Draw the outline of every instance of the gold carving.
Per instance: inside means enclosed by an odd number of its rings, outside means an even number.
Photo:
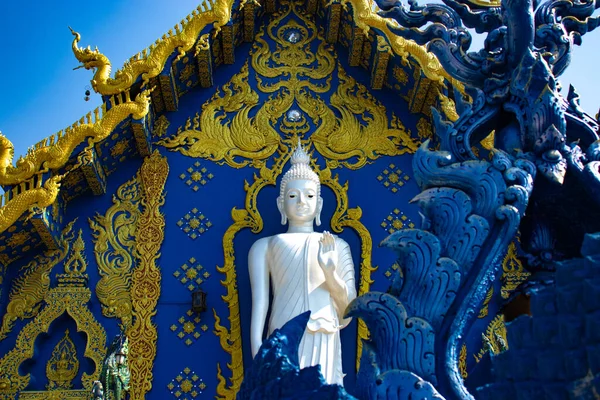
[[[165,135],[170,124],[169,120],[168,119],[165,115],[161,115],[154,123],[152,132],[154,137],[160,137],[158,138],[165,136]]]
[[[479,362],[485,353],[491,350],[493,354],[497,354],[508,349],[507,333],[503,314],[499,314],[491,321],[482,337],[484,336],[482,349],[478,353],[473,355],[476,361]]]
[[[467,348],[466,344],[463,344],[459,355],[459,359],[458,366],[461,376],[464,380],[468,378],[467,365]]]
[[[434,54],[428,51],[425,46],[419,45],[413,41],[405,39],[394,34],[389,27],[389,19],[380,16],[374,11],[371,0],[341,0],[341,4],[350,4],[352,8],[354,24],[366,34],[372,29],[384,34],[394,53],[399,56],[405,61],[409,61],[409,57],[415,60],[420,66],[425,75],[430,79],[444,85],[444,79],[449,80],[453,86],[459,88],[459,90],[464,91],[464,87],[461,83],[450,76],[443,68]]]
[[[96,294],[101,303],[103,314],[107,317],[115,317],[120,319],[123,331],[127,329],[132,323],[132,308],[130,292],[131,284],[131,268],[133,264],[132,250],[134,245],[136,228],[140,214],[139,205],[140,196],[138,179],[134,178],[119,187],[116,194],[113,198],[113,203],[104,216],[97,214],[94,218],[89,220],[94,239],[94,250],[100,278],[96,286]]]
[[[6,137],[0,135],[0,185],[11,185],[20,183],[30,178],[35,174],[63,167],[69,159],[74,149],[86,139],[90,145],[97,143],[107,138],[118,124],[131,115],[136,119],[142,119],[149,111],[150,91],[146,90],[136,96],[135,101],[130,101],[128,92],[117,101],[113,98],[113,107],[106,112],[106,105],[102,105],[102,118],[99,110],[95,110],[93,119],[91,112],[77,123],[54,136],[39,143],[22,158],[17,161],[16,167],[12,167],[13,145]],[[56,178],[52,185],[57,185]]]
[[[159,75],[162,71],[168,59],[174,51],[178,51],[178,59],[184,56],[186,52],[193,48],[200,34],[209,24],[214,23],[215,33],[219,32],[221,27],[227,23],[230,19],[233,0],[209,0],[209,5],[203,3],[183,21],[171,30],[147,49],[133,57],[119,70],[115,74],[115,79],[111,78],[111,63],[107,57],[98,51],[87,48],[79,48],[78,43],[81,35],[73,31],[74,39],[72,45],[73,52],[78,61],[82,63],[81,67],[88,69],[95,69],[95,73],[91,82],[95,91],[104,95],[116,94],[128,90],[141,75],[144,86],[148,83],[150,79]]]
[[[43,391],[21,392],[19,395],[19,400],[90,400],[90,390],[54,390],[52,391]]]
[[[59,240],[58,250],[47,251],[43,254],[36,257],[30,262],[22,268],[23,274],[14,282],[13,287],[9,296],[9,303],[2,321],[2,326],[0,329],[0,340],[4,340],[11,331],[13,326],[17,319],[23,320],[35,317],[38,313],[42,302],[48,292],[50,285],[50,279],[49,275],[53,268],[66,257],[70,250],[70,243],[74,237],[72,230],[74,221],[72,221],[64,229]]]
[[[17,393],[27,387],[31,375],[20,375],[19,370],[22,363],[34,356],[34,349],[36,338],[42,333],[47,333],[51,323],[66,312],[75,321],[78,331],[87,334],[87,341],[84,356],[92,360],[95,366],[92,374],[83,373],[81,378],[83,387],[87,391],[91,390],[92,382],[99,377],[102,361],[106,353],[106,335],[104,329],[96,320],[87,305],[92,294],[87,286],[86,262],[84,256],[84,244],[80,230],[69,259],[65,264],[64,274],[57,274],[58,285],[48,291],[44,298],[45,306],[38,314],[34,320],[29,322],[20,332],[16,340],[15,347],[0,359],[0,396],[7,398],[14,398]]]
[[[60,187],[60,183],[64,175],[58,175],[48,179],[41,187],[41,180],[34,178],[21,184],[24,188],[28,186],[32,189],[26,189],[20,193],[11,198],[7,197],[8,191],[5,195],[5,200],[0,208],[0,233],[2,233],[10,227],[26,212],[35,206],[42,209],[51,205],[54,203],[58,195]],[[2,179],[2,175],[0,170],[0,182]]]
[[[502,263],[503,272],[502,277],[502,282],[501,295],[503,299],[508,299],[512,291],[514,291],[519,285],[527,280],[530,275],[524,268],[521,261],[517,258],[517,248],[514,241],[509,244],[509,245],[505,256]]]
[[[138,220],[135,232],[135,241],[134,254],[138,262],[132,274],[131,291],[133,325],[125,332],[129,340],[130,354],[136,355],[128,360],[131,373],[130,386],[130,399],[136,400],[145,398],[145,394],[152,388],[152,369],[156,354],[157,330],[152,318],[156,313],[156,308],[160,292],[161,273],[156,263],[164,236],[164,217],[159,209],[164,203],[164,189],[169,169],[167,159],[163,157],[155,150],[152,155],[146,158],[139,172],[140,185],[142,190],[140,202],[144,209]]]
[[[273,129],[269,123],[277,109],[278,99],[272,99],[268,101],[259,109],[254,117],[249,117],[249,113],[258,103],[258,95],[250,87],[248,83],[248,67],[247,62],[242,68],[241,72],[235,75],[230,82],[222,87],[223,95],[219,90],[208,102],[203,105],[201,114],[197,113],[193,120],[188,119],[184,127],[180,127],[174,137],[161,140],[158,144],[178,151],[187,156],[204,158],[214,161],[223,162],[232,167],[240,168],[249,164],[251,159],[255,163],[266,159],[274,153],[279,143],[279,134]],[[229,121],[224,120],[223,112],[236,112],[235,116]]]
[[[441,108],[447,119],[452,122],[456,122],[460,117],[456,111],[455,102],[451,99],[440,92],[439,97]]]
[[[479,313],[478,318],[485,318],[489,313],[489,303],[492,298],[494,291],[493,285],[489,290],[484,301],[482,308]]]
[[[79,369],[79,363],[77,356],[76,348],[70,337],[67,329],[63,338],[56,345],[46,366],[46,374],[49,382],[47,386],[47,390],[57,390],[55,389],[67,390],[72,388],[72,381],[76,376]]]

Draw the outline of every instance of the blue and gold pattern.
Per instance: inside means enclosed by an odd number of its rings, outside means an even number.
[[[204,281],[210,277],[210,273],[201,265],[199,263],[196,259],[192,257],[177,270],[172,275],[191,292],[197,289]]]
[[[381,172],[381,174],[377,176],[377,180],[381,182],[383,186],[392,192],[396,194],[403,185],[410,180],[410,176],[394,164],[389,164],[389,166]]]
[[[384,218],[380,225],[385,230],[390,234],[402,229],[407,228],[414,228],[415,224],[400,210],[397,207]]]
[[[214,175],[210,172],[200,162],[196,161],[193,165],[188,168],[185,172],[180,174],[179,176],[184,182],[187,185],[194,191],[198,191],[201,187],[205,185],[214,178]]]
[[[201,212],[197,208],[193,208],[180,219],[177,223],[181,230],[190,238],[194,240],[207,231],[212,227],[212,222]]]
[[[170,326],[170,330],[175,333],[178,338],[184,341],[184,343],[188,346],[192,345],[198,339],[199,339],[202,333],[208,331],[208,326],[202,323],[200,316],[189,309],[184,315],[177,319],[177,321]]]
[[[187,400],[194,399],[201,395],[206,388],[206,385],[203,380],[194,371],[187,367],[186,367],[174,378],[171,381],[167,386],[170,392],[176,399],[183,400]]]

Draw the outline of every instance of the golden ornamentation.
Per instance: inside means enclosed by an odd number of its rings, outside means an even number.
[[[94,239],[94,252],[100,277],[95,290],[102,307],[102,313],[107,317],[115,317],[120,319],[122,329],[126,330],[132,323],[132,303],[130,294],[132,275],[131,269],[134,263],[132,253],[135,240],[136,228],[140,214],[139,204],[140,198],[139,181],[135,177],[119,187],[116,194],[113,198],[113,205],[109,208],[104,216],[98,214],[89,221]]]
[[[374,89],[381,89],[388,80],[387,68],[392,52],[389,45],[382,36],[377,35],[377,49],[374,60],[374,65],[371,74],[371,87]],[[370,56],[370,47],[367,55]],[[365,52],[367,49],[365,45],[365,47]]]
[[[409,80],[408,76],[404,69],[398,66],[394,66],[393,70],[392,71],[394,77],[398,83],[403,84],[407,84]]]
[[[50,279],[49,275],[54,267],[66,257],[70,250],[70,246],[74,236],[72,228],[75,221],[71,221],[64,229],[58,241],[58,249],[44,252],[42,255],[37,256],[30,262],[22,268],[23,274],[13,284],[12,290],[9,295],[9,300],[0,330],[0,340],[5,339],[12,329],[17,319],[23,320],[33,318],[38,315],[41,304],[48,292],[50,285]]]
[[[516,244],[513,240],[509,245],[505,256],[502,263],[503,272],[501,280],[502,280],[501,295],[503,299],[508,299],[510,295],[519,285],[527,280],[530,275],[524,268],[521,261],[517,258],[517,249]]]
[[[431,139],[433,136],[433,128],[430,122],[427,118],[423,117],[422,116],[417,123],[417,132],[418,136],[421,141],[425,141],[427,139]]]
[[[115,74],[115,79],[111,78],[111,64],[108,58],[97,50],[79,48],[78,43],[81,35],[73,31],[74,39],[72,45],[73,52],[78,61],[82,63],[81,67],[88,69],[96,69],[91,83],[95,91],[103,95],[116,94],[128,90],[141,75],[144,86],[148,83],[150,79],[159,75],[163,70],[168,59],[174,51],[178,51],[178,59],[184,56],[195,44],[199,35],[211,22],[217,34],[230,19],[233,0],[209,0],[209,7],[205,3],[201,5],[183,20],[172,29],[148,49],[133,57],[119,70]]]
[[[493,354],[498,354],[502,351],[504,346],[508,349],[507,334],[506,327],[503,314],[499,314],[492,320],[485,331],[484,335],[490,346]],[[483,346],[479,353],[473,355],[476,361],[479,362],[485,353],[488,352],[488,345],[482,342]]]
[[[43,391],[21,392],[19,394],[19,400],[90,400],[90,390],[54,390],[52,391]]]
[[[164,217],[159,208],[164,204],[164,189],[169,169],[166,157],[162,157],[156,149],[152,155],[145,159],[139,173],[140,184],[142,191],[140,202],[144,209],[138,220],[135,233],[134,254],[138,261],[137,265],[132,274],[131,291],[133,325],[128,328],[126,334],[129,340],[129,352],[137,356],[129,358],[129,365],[131,373],[130,386],[130,399],[135,400],[143,399],[145,395],[152,387],[152,369],[156,354],[157,330],[152,318],[156,313],[156,308],[160,292],[161,273],[156,263],[164,237]]]
[[[60,183],[64,175],[58,175],[50,178],[42,185],[41,180],[33,178],[19,185],[28,188],[12,197],[6,200],[9,192],[5,193],[4,201],[0,209],[0,233],[4,232],[14,224],[22,215],[36,206],[41,209],[52,205],[55,201],[60,190]],[[0,181],[2,180],[0,170]]]
[[[48,381],[47,390],[54,390],[58,389],[62,390],[67,390],[72,388],[72,381],[77,375],[79,368],[79,363],[75,345],[69,336],[69,332],[67,328],[63,337],[56,345],[46,366],[46,374]]]
[[[481,319],[486,317],[489,313],[489,304],[491,300],[494,293],[494,289],[492,285],[487,293],[482,307],[479,313],[478,318]]]
[[[201,114],[197,113],[193,120],[188,119],[184,127],[180,127],[174,137],[161,140],[158,144],[191,157],[208,159],[217,162],[225,163],[235,168],[240,168],[249,164],[251,159],[255,163],[266,159],[274,153],[279,143],[279,134],[270,126],[269,121],[272,117],[272,110],[277,108],[277,99],[268,101],[259,109],[254,117],[249,117],[249,113],[258,103],[258,95],[250,87],[248,83],[248,67],[247,62],[242,68],[241,72],[235,75],[230,82],[222,87],[223,95],[218,89],[213,98],[202,106]],[[229,120],[225,120],[224,113],[237,113]]]
[[[0,359],[0,396],[7,398],[15,398],[16,394],[28,386],[30,375],[20,375],[19,370],[22,363],[34,356],[35,341],[41,333],[47,333],[52,322],[66,312],[75,321],[78,332],[84,332],[87,336],[86,348],[84,352],[84,357],[91,359],[96,367],[91,375],[84,372],[81,377],[83,388],[90,391],[94,380],[98,379],[103,359],[106,353],[106,334],[103,328],[94,317],[87,305],[91,297],[91,293],[87,285],[86,264],[84,254],[84,244],[80,230],[69,259],[65,264],[64,274],[57,274],[58,285],[48,291],[44,298],[46,305],[38,314],[34,320],[29,322],[19,333],[14,348]]]
[[[409,62],[409,57],[415,60],[419,65],[425,75],[430,79],[443,85],[445,79],[451,82],[453,86],[464,92],[464,86],[458,81],[453,78],[445,71],[437,58],[423,46],[419,45],[413,41],[405,39],[394,34],[390,29],[388,25],[390,19],[381,17],[374,11],[370,0],[341,0],[341,4],[350,4],[352,8],[354,24],[366,34],[373,29],[384,35],[394,53],[399,56],[405,61]]]
[[[440,101],[441,108],[447,119],[452,122],[456,122],[460,117],[456,110],[455,103],[454,101],[442,93],[440,93],[438,97]]]
[[[401,229],[409,228],[414,229],[415,225],[403,212],[396,208],[390,212],[388,216],[382,221],[381,226],[386,231],[391,234]]]
[[[209,34],[201,35],[196,46],[195,53],[198,69],[198,79],[201,87],[206,88],[213,85],[213,77],[212,72],[213,68],[212,63],[212,51],[209,39]]]
[[[212,227],[212,222],[201,212],[197,208],[193,208],[190,212],[186,213],[177,223],[181,230],[186,233],[188,237],[194,240],[205,232]]]
[[[206,167],[202,166],[200,162],[196,161],[193,165],[188,168],[185,172],[179,175],[180,179],[195,192],[199,190],[201,186],[205,185],[215,176],[210,172],[208,171]]]
[[[74,149],[87,139],[89,146],[97,143],[108,137],[116,127],[120,123],[131,115],[136,119],[141,119],[148,113],[150,101],[150,91],[146,90],[137,95],[135,101],[130,101],[128,92],[117,101],[113,98],[113,107],[107,111],[105,105],[101,108],[103,112],[101,118],[99,110],[95,110],[93,119],[91,113],[72,126],[59,133],[56,138],[53,136],[41,142],[24,157],[17,160],[16,167],[12,167],[13,145],[6,137],[0,135],[0,185],[12,185],[20,183],[30,178],[35,174],[63,167],[69,159]],[[57,177],[53,177],[52,183],[48,183],[49,187],[45,188],[50,192],[61,180]]]
[[[205,324],[201,324],[202,321],[199,315],[191,310],[188,310],[185,315],[180,317],[177,321],[177,325],[172,323],[170,330],[175,333],[178,338],[184,341],[184,343],[188,346],[192,345],[195,341],[201,337],[201,331],[206,332],[209,327]]]
[[[161,115],[154,123],[152,132],[154,136],[159,138],[165,136],[170,123],[168,119],[165,115]]]
[[[188,400],[193,399],[201,395],[206,388],[206,385],[203,380],[189,368],[185,367],[167,386],[167,387],[172,395],[181,400]]]
[[[116,158],[122,155],[129,147],[129,140],[126,138],[117,142],[111,147],[110,151],[113,158]]]
[[[203,266],[198,263],[196,259],[192,257],[177,270],[172,275],[191,292],[199,288],[199,285],[203,283],[205,279],[209,279],[210,274]]]
[[[482,146],[482,147],[490,151],[494,149],[495,139],[495,130],[493,130],[489,135],[480,142]]]
[[[389,164],[389,166],[383,170],[381,174],[377,176],[377,180],[382,183],[382,185],[392,192],[397,193],[400,189],[402,187],[410,180],[410,176],[404,172],[398,167],[394,164]]]
[[[463,344],[463,345],[460,352],[458,362],[458,366],[461,376],[464,380],[468,378],[467,365],[467,348],[466,344]]]

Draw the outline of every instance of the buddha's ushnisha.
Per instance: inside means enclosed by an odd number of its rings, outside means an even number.
[[[340,332],[351,320],[341,320],[346,307],[356,296],[354,267],[349,246],[345,241],[327,232],[314,233],[313,224],[320,225],[320,218],[323,202],[320,192],[320,181],[318,176],[310,167],[310,157],[299,143],[291,158],[291,166],[282,179],[277,205],[281,215],[281,224],[288,224],[288,232],[257,240],[249,251],[249,269],[252,292],[251,343],[253,358],[263,342],[263,332],[269,307],[269,278],[273,289],[273,300],[271,306],[271,315],[268,327],[268,335],[302,312],[310,310],[311,314],[305,333],[299,347],[299,360],[301,368],[319,364],[323,375],[329,384],[343,384]]]

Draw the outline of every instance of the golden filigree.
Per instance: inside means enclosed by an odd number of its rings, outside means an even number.
[[[5,136],[0,136],[0,185],[12,185],[21,183],[38,173],[49,170],[53,170],[63,167],[69,159],[74,149],[87,139],[89,145],[100,142],[109,136],[118,124],[131,115],[136,119],[141,119],[148,113],[150,100],[150,90],[146,90],[136,96],[135,101],[130,101],[128,91],[119,104],[113,99],[113,107],[107,111],[105,105],[101,108],[103,112],[101,117],[99,110],[95,110],[93,119],[91,113],[72,126],[66,129],[64,133],[59,132],[56,139],[54,136],[41,142],[28,152],[26,156],[19,159],[13,168],[12,163],[12,144]],[[58,184],[56,176],[53,181],[47,189],[51,189]]]
[[[48,381],[46,388],[49,390],[67,390],[72,388],[72,381],[77,375],[79,368],[79,362],[77,358],[77,354],[75,345],[70,338],[68,328],[63,338],[57,344],[53,350],[51,357],[48,361],[46,367],[46,374]]]
[[[238,74],[233,77],[230,82],[222,87],[223,95],[220,90],[207,102],[202,107],[202,112],[192,119],[188,119],[184,127],[180,127],[174,136],[161,140],[158,144],[170,149],[178,151],[187,156],[203,158],[224,163],[235,168],[240,168],[252,162],[256,166],[273,154],[279,144],[279,134],[272,128],[270,121],[282,114],[281,99],[277,97],[269,99],[257,112],[254,117],[249,117],[249,112],[260,103],[257,93],[253,91],[248,83],[248,67],[247,62]],[[226,117],[226,113],[235,113],[231,119]]]
[[[494,354],[498,354],[503,351],[508,349],[507,334],[506,327],[503,314],[499,314],[491,321],[482,337],[483,346],[478,353],[473,355],[476,361],[479,362],[485,353],[491,350]]]
[[[467,365],[467,348],[466,344],[463,344],[459,355],[458,364],[459,371],[463,379],[467,379],[468,378]]]
[[[209,0],[209,5],[203,3],[187,17],[186,21],[182,21],[166,34],[147,49],[133,57],[119,70],[115,73],[115,77],[111,79],[111,64],[108,58],[96,49],[78,47],[81,35],[71,30],[75,37],[72,44],[72,50],[78,61],[82,63],[81,67],[95,70],[94,76],[91,82],[95,91],[104,95],[116,94],[129,89],[141,75],[144,86],[148,83],[150,79],[159,75],[164,68],[167,61],[173,52],[178,51],[178,58],[184,57],[185,53],[193,48],[201,32],[211,23],[215,29],[215,34],[219,32],[221,27],[230,20],[233,0]]]
[[[347,75],[340,64],[338,70],[339,83],[336,92],[332,94],[329,103],[340,113],[341,117],[337,119],[332,109],[323,104],[311,107],[309,114],[316,120],[321,120],[321,124],[311,136],[311,140],[318,152],[328,160],[328,166],[335,168],[340,164],[352,169],[362,168],[368,161],[376,159],[383,155],[390,156],[413,153],[417,150],[418,145],[395,115],[389,123],[385,107],[370,94],[365,86],[358,83],[352,78]],[[307,98],[300,102],[300,106],[320,101],[317,97],[313,99]]]
[[[494,289],[492,285],[487,293],[482,307],[479,313],[478,318],[485,318],[489,313],[489,304],[491,300],[494,293]]]
[[[165,115],[161,115],[154,123],[152,132],[154,137],[160,137],[158,138],[165,136],[170,123],[168,119]]]
[[[98,214],[89,221],[94,239],[94,250],[100,278],[96,286],[96,294],[101,303],[103,314],[108,317],[115,317],[120,319],[123,331],[130,327],[132,320],[132,308],[130,292],[132,275],[131,270],[134,263],[131,253],[135,242],[135,232],[140,213],[139,204],[140,197],[138,180],[134,177],[119,187],[116,194],[113,198],[113,205],[109,208],[104,216]]]
[[[509,245],[505,256],[502,263],[503,272],[502,279],[501,295],[503,299],[508,299],[510,295],[519,285],[527,280],[530,275],[530,273],[525,270],[521,261],[517,256],[517,249],[516,244],[513,240]]]
[[[439,93],[439,99],[441,108],[447,119],[452,122],[456,122],[460,117],[456,110],[455,102],[451,99],[442,93]]]
[[[17,319],[23,320],[35,317],[38,313],[44,299],[48,292],[50,285],[50,279],[49,275],[54,267],[66,257],[70,250],[70,246],[74,236],[72,228],[75,221],[71,221],[64,229],[58,241],[58,249],[44,252],[42,255],[37,256],[22,268],[23,274],[15,280],[9,296],[9,300],[0,330],[0,340],[5,339],[12,329]]]
[[[54,390],[52,391],[43,391],[21,392],[19,394],[19,400],[90,400],[90,390]]]
[[[423,141],[427,139],[431,139],[433,136],[433,128],[429,120],[424,117],[421,117],[417,123],[417,134],[420,140]]]
[[[45,304],[34,320],[29,322],[19,333],[14,348],[4,355],[0,361],[0,396],[7,398],[15,398],[16,394],[27,387],[30,380],[30,374],[23,375],[19,373],[20,366],[28,359],[33,358],[36,338],[42,333],[48,333],[51,323],[66,312],[75,321],[78,332],[84,332],[87,336],[86,348],[83,356],[92,360],[95,366],[93,374],[83,373],[81,379],[84,389],[90,390],[94,380],[98,379],[103,359],[106,353],[106,334],[103,328],[94,317],[87,305],[91,297],[91,292],[87,286],[86,265],[85,261],[82,234],[80,229],[77,241],[77,246],[73,246],[73,250],[65,266],[64,274],[57,274],[58,285],[48,291],[44,299]]]
[[[42,209],[51,205],[54,203],[60,190],[60,183],[64,175],[57,175],[49,179],[42,185],[41,180],[33,178],[21,184],[21,186],[26,186],[25,190],[4,201],[0,209],[0,233],[2,233],[12,226],[23,214],[35,207]],[[6,192],[4,199],[8,198]],[[0,174],[0,180],[2,179]]]
[[[139,217],[135,232],[134,255],[138,261],[132,275],[130,296],[131,294],[133,323],[126,332],[129,341],[130,353],[137,356],[129,358],[129,365],[131,373],[130,384],[130,398],[134,400],[143,399],[152,387],[152,369],[156,355],[157,335],[156,325],[151,319],[156,313],[156,308],[160,294],[161,271],[156,264],[164,236],[164,217],[159,208],[164,204],[164,189],[169,169],[166,157],[162,157],[156,149],[151,156],[146,158],[139,172],[140,186],[142,190],[140,204],[144,209]]]

